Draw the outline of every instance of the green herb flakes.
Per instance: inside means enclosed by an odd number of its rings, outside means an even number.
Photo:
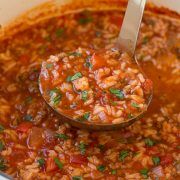
[[[88,120],[90,116],[90,112],[88,112],[83,115],[83,119]]]
[[[86,91],[82,91],[81,96],[82,100],[85,101],[88,99],[88,92]]]
[[[155,145],[155,143],[152,139],[148,138],[144,139],[145,144],[150,147]]]
[[[105,171],[106,167],[103,165],[99,165],[98,167],[97,165],[97,170],[103,172]]]
[[[58,37],[58,38],[62,36],[64,32],[64,29],[62,28],[58,28],[60,29],[57,29],[55,33],[56,33],[56,37]]]
[[[65,140],[70,139],[68,138],[70,137],[65,134],[55,134],[55,137],[61,139]]]
[[[71,52],[67,54],[70,56],[81,57],[83,55],[81,53],[77,52]]]
[[[62,96],[62,95],[59,89],[55,88],[55,89],[50,90],[49,94],[50,96],[50,102],[54,105],[56,106],[57,105],[60,103]]]
[[[146,168],[144,168],[140,170],[140,174],[145,178],[149,177],[148,176],[148,172],[150,171]]]
[[[118,89],[116,89],[110,88],[109,91],[117,97],[121,99],[125,98],[124,97],[123,91],[122,91]]]
[[[33,119],[32,115],[28,114],[23,117],[25,119],[23,120],[30,121]]]
[[[4,148],[4,144],[0,139],[0,150],[1,152]]]
[[[68,76],[66,80],[68,82],[69,82],[73,81],[82,77],[82,74],[79,72],[78,72],[72,76]]]
[[[116,175],[117,174],[117,170],[113,169],[112,168],[111,173],[112,175]]]
[[[119,154],[119,159],[120,161],[124,161],[127,156],[129,156],[129,151],[127,150],[122,150]]]
[[[85,143],[81,142],[78,147],[82,155],[84,155],[85,154],[87,145]]]
[[[152,156],[152,160],[155,166],[159,165],[160,161],[160,158],[158,156],[154,156],[153,158]]]
[[[41,159],[38,159],[37,161],[40,167],[43,167],[45,165],[45,161],[42,157]]]
[[[7,166],[5,165],[5,161],[1,156],[0,158],[0,170],[2,171],[6,170]]]
[[[85,25],[93,21],[93,18],[91,17],[86,17],[78,19],[79,24],[84,25]]]
[[[63,163],[61,162],[60,161],[57,157],[53,159],[55,160],[54,161],[56,165],[57,165],[59,169],[62,169],[63,167]]]
[[[73,176],[72,179],[75,180],[83,180],[82,176]]]
[[[3,127],[0,123],[0,132],[1,132],[5,129],[4,126]]]
[[[131,106],[135,108],[139,108],[139,105],[137,103],[133,102],[132,101]]]
[[[149,40],[150,39],[146,36],[145,36],[142,41],[142,44],[147,44]]]

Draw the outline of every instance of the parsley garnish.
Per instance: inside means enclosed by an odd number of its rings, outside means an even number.
[[[78,147],[79,147],[79,149],[82,155],[84,155],[85,154],[87,145],[85,143],[81,142]]]
[[[109,91],[117,97],[121,99],[125,98],[124,97],[123,91],[122,91],[118,89],[116,89],[110,88]]]
[[[144,176],[144,178],[147,178],[148,176],[148,172],[149,172],[147,168],[142,169],[140,170],[140,174]]]
[[[88,92],[86,91],[82,91],[81,96],[82,96],[82,100],[85,101],[86,101],[88,96]]]
[[[117,174],[117,170],[113,169],[111,170],[111,174],[113,174],[113,175]]]
[[[93,18],[91,17],[83,17],[85,18],[81,18],[78,20],[79,24],[86,25],[84,24],[88,24],[88,23],[93,21]]]
[[[82,180],[82,176],[73,176],[72,179],[75,180]]]
[[[57,157],[55,158],[54,159],[55,164],[60,168],[58,169],[62,169],[63,167],[63,165]]]
[[[155,145],[155,143],[152,139],[148,138],[144,139],[145,144],[150,147]]]
[[[104,171],[106,167],[104,165],[100,165],[97,167],[97,171],[98,170],[102,172]]]
[[[65,134],[56,134],[55,137],[61,139],[65,140],[70,139],[68,138],[70,137]]]
[[[31,121],[33,117],[31,116],[33,115],[28,114],[23,117],[25,119],[23,120],[30,121]]]
[[[81,57],[83,55],[81,53],[77,52],[71,52],[67,54],[70,56]]]
[[[80,117],[76,120],[83,121],[88,120],[90,116],[90,112],[86,112],[83,116]]]
[[[137,103],[133,102],[131,104],[132,107],[139,108],[139,105]]]
[[[0,139],[0,150],[1,152],[4,148],[4,144]]]
[[[38,159],[37,162],[38,162],[40,167],[43,167],[45,165],[45,161],[42,157],[41,159]]]
[[[155,166],[159,165],[160,161],[160,158],[158,156],[154,156],[153,158],[152,156],[152,160],[154,164],[155,165],[157,165]]]
[[[64,32],[64,29],[62,28],[60,28],[56,30],[56,35],[58,38],[62,36]]]
[[[124,161],[125,158],[129,155],[129,151],[127,150],[122,150],[119,154],[119,159],[120,161]]]
[[[79,72],[76,73],[72,76],[68,76],[66,80],[68,82],[73,81],[82,77],[82,74]]]
[[[0,131],[1,133],[4,129],[4,128],[0,123]]]
[[[62,95],[59,89],[55,88],[55,89],[50,90],[49,94],[50,96],[50,102],[54,103],[52,104],[54,105],[58,105],[61,100],[62,96]]]
[[[150,40],[149,39],[146,35],[143,39],[142,44],[148,44],[146,43]]]
[[[7,167],[5,164],[5,162],[3,158],[0,158],[0,170],[2,170],[2,171],[6,169]]]

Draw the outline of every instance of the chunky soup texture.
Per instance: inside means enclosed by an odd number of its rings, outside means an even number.
[[[85,130],[73,128],[70,125],[61,123],[61,121],[43,99],[40,94],[38,84],[38,79],[42,61],[48,59],[50,55],[72,51],[78,47],[99,49],[102,48],[111,48],[117,37],[121,23],[122,13],[118,11],[110,11],[94,12],[84,11],[77,14],[71,14],[66,16],[53,18],[42,22],[27,29],[0,43],[0,160],[0,170],[9,174],[18,179],[62,179],[66,180],[93,179],[142,179],[146,178],[157,179],[177,179],[179,170],[179,126],[180,116],[179,112],[180,102],[180,59],[179,43],[180,23],[162,18],[155,15],[145,15],[141,28],[136,55],[142,68],[153,82],[154,96],[151,104],[147,112],[144,117],[130,126],[121,130],[106,132],[90,132]]]
[[[97,51],[90,49],[78,48],[76,51],[66,53],[64,52],[54,56],[50,56],[48,60],[43,62],[42,65],[39,81],[40,90],[47,103],[57,111],[73,119],[84,123],[107,124],[117,124],[139,116],[147,110],[148,103],[151,98],[152,88],[152,84],[151,80],[147,79],[136,64],[134,59],[124,52],[112,48],[108,50],[103,50]]]

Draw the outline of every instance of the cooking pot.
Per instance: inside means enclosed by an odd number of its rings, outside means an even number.
[[[23,28],[34,23],[36,21],[42,20],[44,18],[48,18],[48,14],[50,14],[56,16],[60,14],[65,12],[67,13],[70,12],[65,10],[69,10],[73,11],[79,9],[83,7],[90,8],[92,7],[97,9],[114,8],[119,9],[121,4],[125,5],[127,1],[125,0],[111,0],[112,5],[111,6],[107,5],[108,0],[27,0],[9,0],[11,1],[4,0],[0,0],[0,26],[1,24],[0,32],[0,36],[3,37],[4,33],[8,33],[10,34],[15,33],[17,28],[20,26]],[[180,13],[180,2],[177,0],[150,0],[147,2],[152,3],[156,6],[161,7],[160,10],[163,10],[167,8],[171,11],[176,11],[174,12]],[[2,180],[6,180],[11,178],[5,175],[7,174],[1,173],[0,178]],[[71,2],[75,2],[77,4],[72,6],[70,6]],[[151,4],[150,8],[154,7],[153,8],[155,7]],[[177,13],[172,13],[173,15]],[[44,15],[42,17],[41,14],[43,14]],[[8,30],[11,29],[11,31]],[[21,18],[16,18],[19,17]],[[36,18],[39,17],[41,18]],[[13,31],[12,29],[13,26]]]

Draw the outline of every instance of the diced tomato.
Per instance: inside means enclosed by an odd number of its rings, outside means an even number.
[[[70,158],[70,163],[82,164],[86,164],[87,162],[87,158],[84,156],[80,154],[76,154],[78,155],[71,155]]]
[[[146,93],[148,93],[152,90],[153,84],[153,83],[150,79],[146,79],[144,83],[142,84],[143,88],[144,89]]]
[[[173,159],[172,155],[168,154],[160,157],[161,162],[160,162],[162,166],[170,165],[173,161]]]
[[[111,16],[111,23],[117,25],[115,26],[121,27],[123,19],[123,17],[118,15],[114,16]]]
[[[91,60],[92,66],[92,67],[94,70],[102,67],[107,65],[107,64],[104,58],[100,55],[96,53],[95,52],[92,56],[90,62]]]
[[[58,167],[55,163],[54,159],[52,158],[48,158],[46,162],[46,171],[49,172],[58,170]]]
[[[17,128],[15,129],[20,132],[25,133],[30,129],[31,129],[33,125],[31,124],[33,123],[27,122],[22,122],[24,123],[19,124]]]

